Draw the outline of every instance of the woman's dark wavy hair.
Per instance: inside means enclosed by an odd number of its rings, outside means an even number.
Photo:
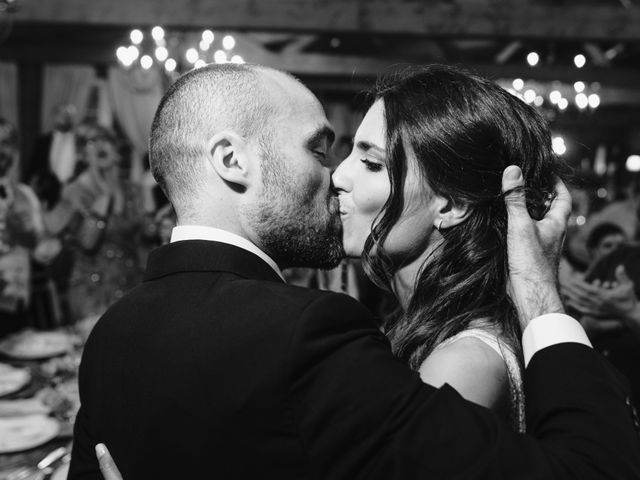
[[[538,219],[543,216],[553,197],[556,176],[560,174],[560,164],[552,151],[550,131],[546,122],[535,110],[496,84],[454,67],[438,65],[407,68],[380,79],[372,92],[372,100],[383,100],[386,123],[386,145],[391,193],[366,243],[363,258],[366,271],[377,284],[390,289],[393,272],[398,268],[398,259],[391,259],[382,247],[390,231],[400,217],[403,209],[403,191],[408,156],[415,156],[424,180],[433,192],[450,200],[453,204],[466,206],[469,213],[462,223],[441,231],[443,239],[436,251],[422,265],[415,290],[406,310],[394,316],[387,322],[385,329],[396,355],[416,370],[438,343],[466,329],[473,320],[485,319],[502,333],[509,347],[519,353],[521,331],[514,306],[507,294],[508,267],[506,253],[506,210],[501,191],[502,171],[512,163],[521,167],[525,180],[527,205],[531,216]]]

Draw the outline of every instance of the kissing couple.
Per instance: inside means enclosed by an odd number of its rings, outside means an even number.
[[[552,152],[549,127],[535,110],[493,83],[455,68],[435,65],[405,69],[380,80],[372,93],[372,103],[355,135],[353,152],[331,173],[329,151],[334,135],[318,99],[291,75],[262,66],[224,64],[195,69],[174,82],[158,107],[151,131],[150,160],[153,174],[174,206],[178,219],[170,244],[151,253],[144,282],[111,307],[99,321],[86,344],[80,369],[81,408],[76,421],[69,479],[92,479],[105,478],[344,479],[614,479],[640,478],[640,440],[625,382],[592,348],[579,323],[565,314],[556,286],[557,263],[572,201],[558,176],[562,168]],[[361,257],[368,276],[397,295],[402,311],[387,320],[381,333],[367,309],[346,295],[288,286],[279,269],[297,266],[332,268],[345,256]]]

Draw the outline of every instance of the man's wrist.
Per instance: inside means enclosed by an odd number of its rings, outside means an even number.
[[[522,282],[519,294],[515,294],[516,290],[514,287],[513,299],[517,310],[521,326],[523,330],[525,329],[532,319],[546,314],[555,313],[564,314],[565,310],[556,285],[545,282]]]

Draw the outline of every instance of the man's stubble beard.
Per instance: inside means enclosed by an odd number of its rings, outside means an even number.
[[[313,192],[302,192],[295,189],[299,183],[281,167],[277,159],[263,159],[263,163],[272,161],[263,168],[264,192],[260,202],[247,213],[251,219],[262,248],[281,268],[304,267],[329,269],[337,266],[345,255],[342,243],[342,225],[340,220],[338,199],[336,195],[329,191],[326,196],[326,201],[321,205],[316,205]]]

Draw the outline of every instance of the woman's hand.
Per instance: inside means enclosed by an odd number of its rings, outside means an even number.
[[[568,219],[571,209],[571,197],[563,183],[559,179],[556,185],[556,195],[546,215],[538,222],[530,217],[526,207],[523,176],[519,167],[511,165],[503,171],[502,185],[508,217],[507,249],[509,269],[509,294],[516,307],[523,330],[528,324],[530,320],[545,313],[564,312],[557,286],[558,265]]]
[[[102,475],[105,480],[123,480],[123,478],[108,450],[104,444],[97,444],[95,447],[96,454],[99,464]]]
[[[46,238],[40,241],[36,246],[33,252],[33,257],[36,262],[43,264],[48,264],[59,254],[62,249],[62,245],[59,239],[54,237]]]

